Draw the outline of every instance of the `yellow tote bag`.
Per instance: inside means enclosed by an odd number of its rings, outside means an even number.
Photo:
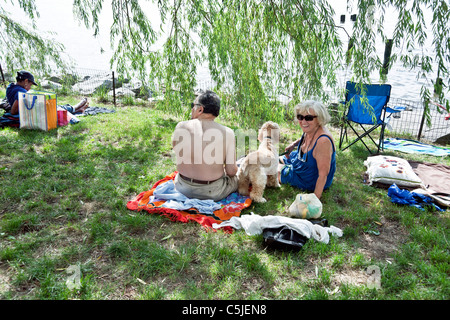
[[[20,128],[29,129],[38,129],[46,131],[57,128],[57,97],[56,93],[41,91],[33,91],[31,90],[26,93],[19,93],[19,108]]]

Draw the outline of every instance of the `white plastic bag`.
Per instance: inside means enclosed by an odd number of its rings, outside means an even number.
[[[246,214],[239,217],[234,217],[219,224],[213,223],[213,228],[217,229],[229,226],[235,229],[244,229],[248,235],[255,235],[262,234],[264,229],[269,228],[276,228],[284,226],[288,226],[300,234],[308,238],[308,239],[312,238],[315,240],[326,244],[329,243],[330,235],[338,237],[343,237],[343,231],[335,226],[323,227],[317,224],[314,224],[308,220],[291,218],[283,216],[275,216],[271,215],[267,216],[262,216],[252,213],[250,215]]]
[[[293,218],[312,219],[316,219],[320,217],[322,212],[322,203],[313,192],[309,194],[298,194],[295,200],[289,208],[289,216]]]

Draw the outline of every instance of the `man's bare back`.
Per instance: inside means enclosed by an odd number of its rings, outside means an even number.
[[[235,137],[232,130],[212,120],[193,119],[179,123],[176,128],[173,136],[174,150],[177,155],[177,169],[182,175],[193,179],[207,181],[213,181],[222,177],[225,173],[229,176],[235,176],[237,169],[235,166]]]

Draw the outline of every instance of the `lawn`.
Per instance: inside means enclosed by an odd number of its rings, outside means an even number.
[[[364,161],[369,155],[361,144],[343,152],[337,151],[337,171],[333,186],[322,197],[324,219],[345,232],[341,238],[332,237],[327,245],[310,239],[300,252],[273,251],[264,247],[262,236],[250,236],[241,230],[231,233],[206,231],[199,224],[174,222],[163,216],[135,212],[127,209],[126,204],[142,191],[146,191],[157,181],[176,170],[171,153],[171,135],[178,121],[185,120],[185,116],[144,106],[125,106],[116,108],[116,113],[84,117],[80,123],[45,132],[10,129],[0,130],[0,299],[13,300],[43,299],[58,300],[72,299],[91,300],[129,299],[182,300],[254,299],[287,300],[295,299],[310,300],[324,299],[337,300],[395,300],[418,299],[446,300],[450,299],[449,274],[449,211],[440,212],[393,204],[384,189],[363,184]],[[284,215],[300,190],[285,185],[279,189],[266,191],[267,204],[251,204],[242,214]],[[299,135],[299,128],[289,122],[282,124],[282,148]],[[450,159],[385,152],[405,159],[450,164]],[[379,286],[370,286],[371,270],[379,271]],[[81,285],[72,287],[65,282],[76,278]],[[234,129],[239,129],[235,123],[222,122]],[[333,128],[334,138],[338,141],[339,132]],[[90,105],[104,106],[98,102]]]

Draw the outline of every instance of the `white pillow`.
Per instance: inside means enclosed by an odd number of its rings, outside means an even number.
[[[399,186],[414,187],[419,187],[424,186],[423,181],[417,176],[408,162],[401,158],[390,156],[379,155],[379,156],[368,157],[364,164],[367,168],[367,173],[369,180],[369,186],[374,182],[384,183],[390,185],[394,183]]]

